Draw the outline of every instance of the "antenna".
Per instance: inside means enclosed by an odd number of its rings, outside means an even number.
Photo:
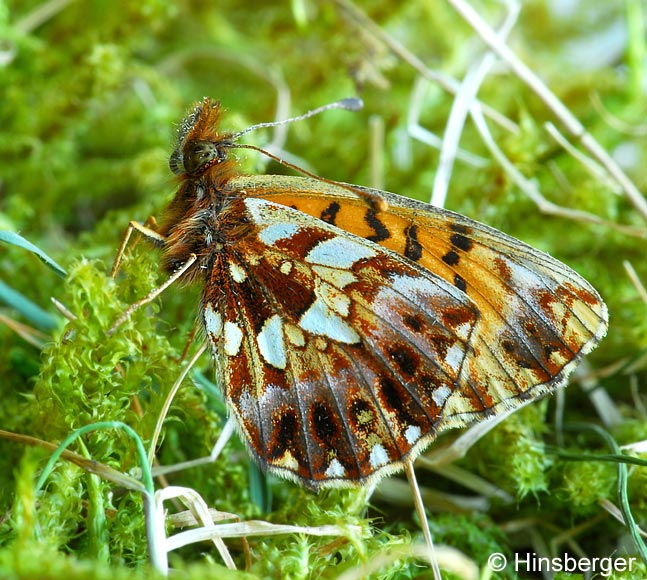
[[[376,191],[326,179],[284,160],[268,151],[253,145],[236,143],[235,141],[243,135],[251,131],[261,128],[274,127],[285,124],[303,120],[328,110],[335,109],[341,109],[353,112],[361,110],[364,102],[359,98],[350,97],[319,107],[302,115],[275,122],[266,122],[257,124],[235,134],[228,136],[226,146],[231,148],[250,149],[260,152],[280,164],[295,170],[321,182],[331,184],[348,190],[367,202],[375,211],[386,211],[389,203]]]
[[[332,109],[341,109],[354,112],[363,109],[363,102],[360,98],[350,97],[325,105],[319,107],[299,116],[293,117],[279,121],[271,122],[265,122],[253,125],[244,130],[229,136],[229,139],[236,140],[250,132],[260,128],[268,128],[303,120]]]

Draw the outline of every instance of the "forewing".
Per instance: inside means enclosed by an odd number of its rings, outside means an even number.
[[[592,350],[606,332],[608,315],[605,304],[592,286],[566,265],[510,236],[458,214],[386,192],[320,182],[306,178],[272,176],[272,181],[260,176],[242,178],[233,185],[257,196],[293,207],[396,252],[449,283],[466,296],[475,307],[479,318],[470,338],[460,384],[446,403],[436,429],[460,425],[492,412],[514,407],[562,385],[583,355]],[[366,196],[385,201],[388,207],[383,212],[367,203]],[[464,394],[479,393],[480,405]],[[357,195],[356,190],[363,190],[364,196]]]
[[[254,198],[240,199],[227,210],[229,220],[252,223],[249,232],[218,252],[203,303],[204,322],[226,398],[250,448],[261,465],[315,488],[327,483],[353,484],[400,467],[404,456],[417,453],[434,435],[444,416],[444,408],[460,388],[461,407],[484,411],[488,402],[463,379],[479,314],[471,300],[455,287],[395,253],[290,208]]]

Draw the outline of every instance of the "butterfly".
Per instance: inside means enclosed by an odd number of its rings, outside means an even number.
[[[199,314],[227,405],[252,456],[265,469],[313,489],[363,484],[400,469],[422,452],[440,432],[485,419],[533,400],[560,387],[585,354],[591,351],[607,331],[607,308],[594,288],[566,265],[508,235],[456,213],[383,191],[308,177],[242,174],[230,153],[239,135],[220,131],[221,104],[206,98],[196,105],[179,127],[177,146],[168,163],[179,180],[178,191],[168,207],[157,236],[163,247],[163,267],[170,273],[186,269],[181,278],[204,285]]]

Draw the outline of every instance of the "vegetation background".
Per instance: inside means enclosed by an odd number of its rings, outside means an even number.
[[[148,442],[163,399],[183,367],[177,362],[195,318],[200,288],[172,288],[111,338],[104,333],[124,309],[162,281],[157,254],[142,242],[129,252],[117,283],[109,279],[110,266],[128,221],[160,214],[176,186],[167,165],[177,124],[191,104],[206,95],[220,99],[228,112],[222,124],[232,130],[295,114],[347,96],[360,95],[366,104],[360,113],[333,111],[288,127],[284,138],[269,130],[252,133],[249,141],[261,146],[270,142],[287,157],[327,178],[374,186],[428,201],[438,163],[438,149],[415,138],[424,129],[442,137],[455,98],[436,82],[414,91],[420,73],[382,35],[398,41],[430,71],[461,80],[485,52],[484,45],[447,0],[274,2],[123,0],[0,0],[0,230],[20,233],[68,270],[63,279],[21,247],[0,243],[0,428],[57,443],[78,427],[107,419],[125,421]],[[646,299],[622,262],[632,263],[638,279],[647,282],[646,218],[607,173],[567,152],[545,129],[545,122],[561,123],[510,69],[498,62],[479,89],[479,99],[514,123],[514,131],[490,122],[493,139],[515,167],[554,204],[598,216],[600,223],[542,212],[492,154],[469,118],[461,135],[460,147],[476,156],[478,164],[457,160],[445,206],[497,227],[561,259],[593,282],[610,306],[610,334],[582,366],[561,399],[553,397],[525,408],[488,434],[463,459],[440,470],[417,469],[436,543],[460,551],[486,578],[489,553],[608,556],[638,555],[629,528],[608,513],[624,496],[637,523],[646,525],[646,468],[633,466],[624,485],[618,465],[588,457],[612,452],[602,436],[581,424],[601,426],[621,445],[646,439],[647,337]],[[212,507],[249,519],[308,526],[335,524],[346,530],[331,538],[293,534],[251,538],[252,566],[247,572],[228,571],[209,544],[185,547],[170,557],[175,578],[308,578],[365,577],[368,565],[380,564],[374,578],[431,578],[424,562],[407,555],[411,542],[422,540],[409,490],[402,478],[385,479],[372,495],[368,490],[328,491],[315,496],[288,482],[264,478],[252,467],[241,443],[233,440],[217,463],[168,476],[169,483],[194,487]],[[142,498],[61,459],[40,492],[34,486],[49,453],[40,449],[0,438],[0,578],[150,578]],[[647,186],[645,3],[638,0],[526,0],[508,44],[549,86],[643,192]],[[205,355],[174,401],[159,458],[164,465],[208,454],[223,424],[224,409]],[[99,430],[72,446],[77,452],[125,473],[138,466],[133,443],[119,430]],[[473,8],[496,28],[507,10],[501,2],[472,0]],[[260,155],[243,155],[240,164],[248,172],[286,172]],[[441,551],[447,578],[469,578],[453,564],[464,560]],[[240,540],[227,541],[240,570],[245,566]],[[76,317],[71,322],[52,306],[52,296]],[[615,579],[647,576],[645,562],[630,575],[616,574]],[[580,425],[576,431],[560,430],[555,417]],[[418,129],[409,121],[416,107],[421,110]],[[495,577],[517,577],[511,565]]]

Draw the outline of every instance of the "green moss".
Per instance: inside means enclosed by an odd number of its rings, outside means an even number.
[[[529,493],[536,495],[547,489],[546,470],[551,463],[543,448],[543,434],[546,429],[544,422],[545,412],[545,403],[543,402],[522,409],[500,425],[477,444],[474,455],[468,458],[469,467],[474,467],[485,477],[522,499]]]
[[[616,482],[616,475],[617,469],[614,465],[592,462],[590,463],[573,463],[566,465],[564,469],[561,490],[565,503],[571,507],[571,512],[578,515],[591,515],[599,511],[599,501],[603,499],[612,499],[614,495],[614,486]]]

